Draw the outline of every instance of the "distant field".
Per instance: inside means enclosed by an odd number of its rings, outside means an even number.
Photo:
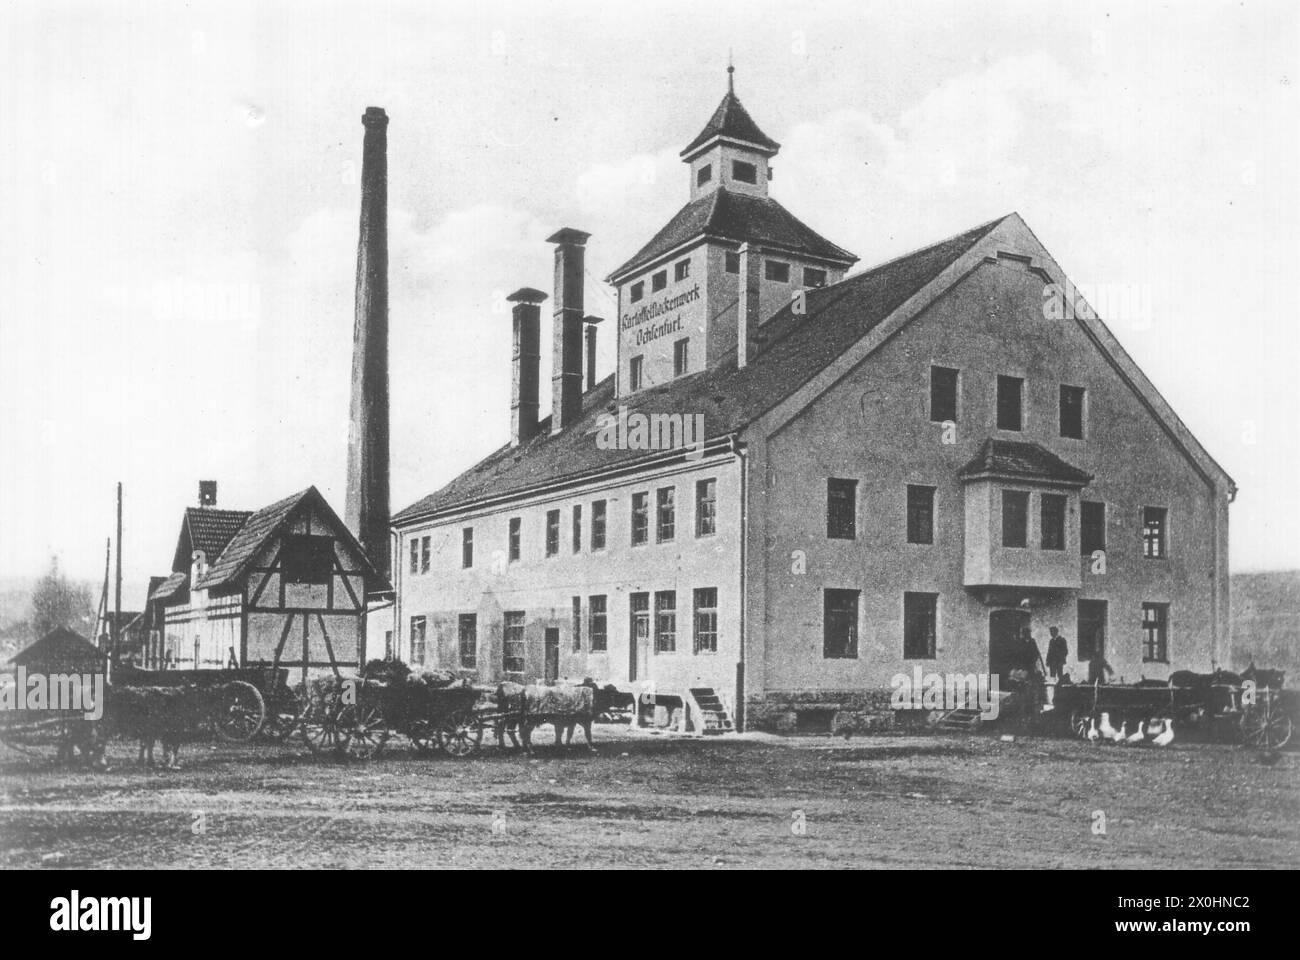
[[[842,739],[748,735],[701,740],[654,738],[609,726],[597,729],[597,755],[542,749],[534,759],[489,749],[472,760],[422,759],[403,749],[365,764],[318,761],[294,747],[197,744],[182,753],[182,770],[158,773],[135,767],[129,746],[114,744],[111,773],[72,771],[0,751],[0,865],[8,868],[71,867],[509,867],[921,867],[1274,868],[1300,866],[1300,756],[1289,751],[1269,767],[1249,753],[1218,745],[1177,743],[1168,750],[1100,746],[1073,740],[955,735]],[[1104,816],[1105,834],[1093,833]]]

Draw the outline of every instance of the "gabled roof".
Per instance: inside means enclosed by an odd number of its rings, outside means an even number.
[[[997,220],[823,288],[807,291],[805,315],[796,316],[789,305],[761,326],[759,349],[745,367],[738,369],[733,355],[706,371],[617,399],[630,412],[659,413],[687,411],[703,415],[707,437],[716,439],[737,432],[795,392],[1003,221]],[[541,424],[538,435],[517,447],[505,445],[440,489],[394,515],[395,525],[436,512],[467,506],[487,497],[516,494],[542,485],[648,459],[659,454],[597,447],[595,436],[600,415],[615,411],[615,387],[612,375],[584,394],[581,418],[556,436],[549,435],[549,419]]]
[[[1050,451],[1036,443],[995,439],[986,439],[974,457],[958,471],[958,476],[964,479],[991,477],[1057,483],[1083,487],[1092,481],[1092,475],[1068,463]]]
[[[219,556],[251,514],[247,511],[230,510],[202,507],[190,507],[186,509],[173,563],[173,571],[189,569],[194,551],[203,551],[209,563]]]
[[[775,153],[781,146],[762,132],[733,92],[730,88],[703,129],[680,154],[684,158],[718,136],[756,145],[765,152]]]
[[[172,597],[188,584],[189,572],[176,572],[164,579],[157,586],[153,586],[148,597],[149,601],[163,600]],[[151,585],[153,580],[157,578],[151,578]]]
[[[856,255],[830,242],[795,217],[774,199],[735,192],[720,187],[686,204],[638,253],[607,276],[607,281],[614,281],[691,240],[704,236],[740,243],[747,241],[795,253],[849,265],[857,261]]]
[[[99,667],[106,658],[105,654],[85,638],[65,627],[57,627],[12,657],[9,663],[15,666],[36,667],[43,669],[53,668],[66,670],[91,669]]]
[[[310,504],[330,519],[336,535],[350,545],[364,566],[367,584],[384,589],[392,589],[379,574],[355,537],[333,510],[316,488],[313,486],[252,513],[208,570],[194,585],[195,589],[210,589],[222,586],[235,580],[242,575],[267,542],[277,535],[303,505]]]

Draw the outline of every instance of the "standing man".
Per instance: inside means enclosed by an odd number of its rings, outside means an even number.
[[[1049,676],[1054,680],[1059,680],[1068,656],[1068,642],[1064,636],[1060,634],[1057,625],[1049,628],[1050,638],[1046,661]]]

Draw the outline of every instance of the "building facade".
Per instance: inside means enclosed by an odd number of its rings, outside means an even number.
[[[512,440],[447,486],[396,514],[396,655],[484,680],[589,677],[653,695],[698,728],[720,701],[728,717],[754,728],[840,727],[886,716],[892,677],[913,672],[1007,673],[1007,643],[1027,626],[1045,649],[1050,625],[1069,639],[1067,670],[1077,680],[1102,656],[1119,679],[1164,678],[1174,669],[1206,669],[1228,658],[1227,528],[1234,483],[1193,437],[1015,213],[850,277],[854,256],[816,234],[768,196],[771,159],[779,148],[750,118],[730,88],[702,133],[684,151],[692,199],[644,248],[609,277],[619,296],[617,367],[612,377],[572,394],[582,263],[587,233],[556,233],[553,414],[537,419],[540,292],[526,287],[516,295]]]

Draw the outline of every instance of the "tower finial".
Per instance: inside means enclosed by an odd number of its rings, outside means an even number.
[[[728,78],[728,92],[734,94],[734,67],[731,47],[729,48],[728,57],[728,64],[727,68]]]

